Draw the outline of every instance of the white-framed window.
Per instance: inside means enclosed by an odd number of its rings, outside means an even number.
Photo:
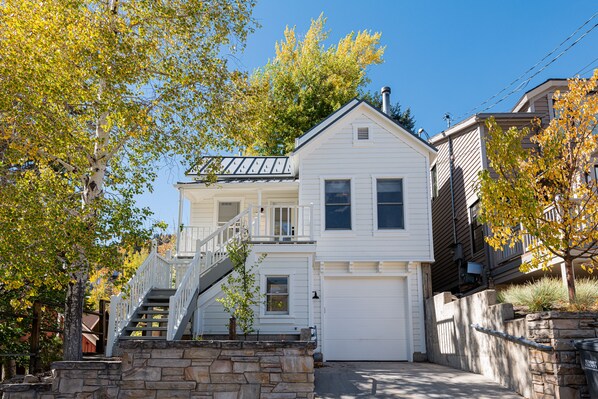
[[[218,201],[217,216],[217,221],[219,226],[224,225],[240,213],[241,203],[238,201]]]
[[[434,165],[431,170],[431,174],[432,194],[432,199],[434,199],[439,196],[438,195],[438,182],[437,171],[437,167],[438,166]]]
[[[270,315],[289,315],[289,310],[290,294],[289,290],[290,276],[286,275],[269,275],[265,277],[266,284],[265,301],[265,314]]]
[[[368,146],[373,144],[372,133],[372,127],[367,124],[353,124],[353,142],[354,146]]]
[[[352,208],[351,179],[326,179],[324,182],[324,222],[325,230],[352,230]]]
[[[403,178],[376,178],[376,204],[377,226],[377,230],[405,230],[404,196],[403,189]]]

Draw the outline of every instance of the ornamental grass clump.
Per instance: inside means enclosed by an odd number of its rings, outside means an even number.
[[[527,308],[531,312],[535,312],[556,309],[560,309],[574,311],[579,311],[598,310],[598,280],[585,278],[576,280],[576,298],[574,302],[570,304],[567,303],[568,295],[567,290],[561,279],[547,277],[521,285],[512,285],[498,293],[498,300],[503,303],[511,303],[515,306],[519,306]]]

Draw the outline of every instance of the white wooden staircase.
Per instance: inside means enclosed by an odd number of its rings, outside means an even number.
[[[181,340],[195,310],[199,295],[231,272],[232,265],[227,253],[228,243],[245,239],[249,230],[251,210],[247,209],[204,239],[197,243],[195,255],[192,260],[168,260],[157,254],[155,244],[148,257],[129,281],[126,288],[118,295],[111,298],[108,338],[106,355],[111,357],[119,339],[152,339]]]

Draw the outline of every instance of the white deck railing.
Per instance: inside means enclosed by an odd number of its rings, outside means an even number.
[[[313,205],[272,205],[258,206],[252,205],[248,209],[247,225],[249,229],[250,241],[259,242],[288,243],[313,241]],[[179,245],[177,252],[178,256],[195,256],[197,242],[207,239],[213,229],[209,227],[185,226],[181,230],[177,241]],[[225,241],[239,229],[239,225],[227,225],[229,231],[221,233]]]
[[[170,297],[168,322],[167,329],[167,340],[174,340],[180,328],[184,328],[183,321],[190,311],[190,307],[198,292],[200,287],[200,277],[217,264],[228,256],[227,250],[227,246],[230,242],[243,239],[244,231],[250,223],[249,217],[250,213],[249,209],[241,213],[196,245],[197,250],[194,257],[174,295]]]

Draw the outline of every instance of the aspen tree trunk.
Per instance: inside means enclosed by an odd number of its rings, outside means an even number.
[[[568,291],[569,303],[571,304],[575,301],[576,295],[574,275],[573,263],[572,259],[567,258],[564,260],[565,264],[566,282]]]
[[[64,336],[63,355],[64,360],[75,361],[82,360],[82,326],[83,308],[89,275],[89,264],[83,246],[79,250],[79,261],[71,266],[74,271],[71,275],[71,280],[68,285],[65,306]],[[82,209],[88,221],[89,226],[94,226],[98,215],[93,207],[94,203],[103,195],[103,188],[108,159],[105,149],[109,134],[104,128],[108,114],[102,114],[97,122],[95,136],[96,142],[93,156],[90,160],[90,173],[83,178]]]

